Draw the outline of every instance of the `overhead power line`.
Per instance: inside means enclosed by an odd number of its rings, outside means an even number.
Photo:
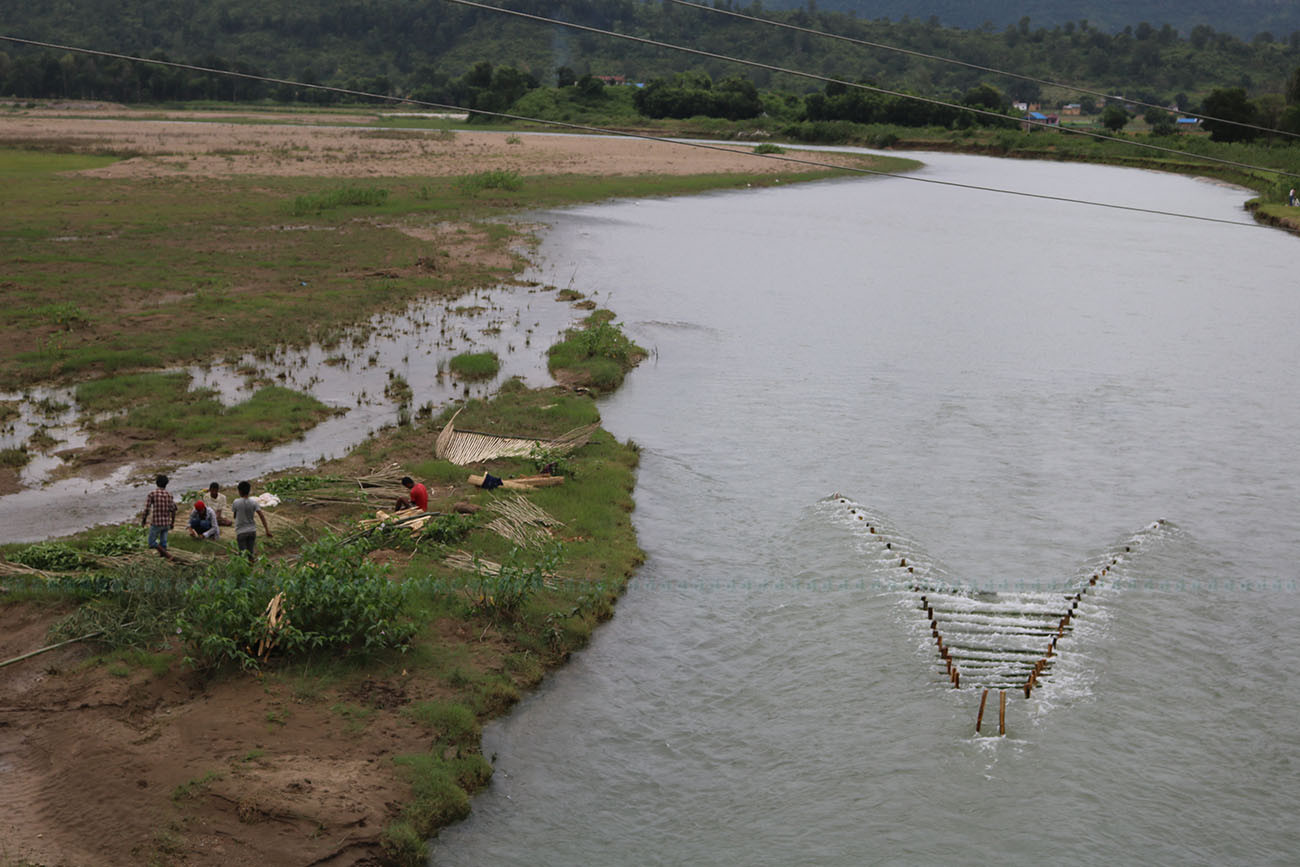
[[[367,99],[372,99],[449,111],[475,113],[507,120],[534,123],[587,133],[615,136],[728,153],[865,175],[891,178],[924,184],[1056,202],[1250,228],[1262,228],[1260,224],[1178,212],[1109,203],[930,178],[808,159],[782,154],[739,151],[734,146],[670,138],[646,134],[465,107],[451,104],[379,94],[334,86],[308,83],[268,76],[48,42],[1,34],[0,41],[132,62],[256,81]]]
[[[1168,112],[1168,107],[1145,102],[1119,95],[1108,94],[1072,84],[1045,79],[906,48],[870,41],[739,12],[731,9],[705,5],[691,0],[667,0],[674,4],[814,36],[902,54],[928,60],[964,67],[983,72],[1000,75],[1098,97],[1107,101],[1121,102]],[[1300,134],[1253,124],[1189,112],[1179,111],[1181,116],[1217,122],[1268,133],[1300,138]]]
[[[916,101],[1007,121],[1009,116],[992,111],[831,77],[804,71],[608,30],[469,0],[443,0],[450,3],[624,40],[736,64]],[[1057,126],[1038,121],[1024,120],[1025,124],[1173,155],[1186,158],[1191,155],[1178,149],[1104,135],[1093,131]],[[1276,168],[1259,166],[1207,155],[1195,155],[1195,159],[1252,171],[1266,172],[1300,179],[1300,174]]]

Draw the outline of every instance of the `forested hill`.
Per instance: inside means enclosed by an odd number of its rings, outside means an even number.
[[[864,18],[884,18],[897,21],[907,17],[923,19],[936,16],[943,25],[974,30],[988,24],[999,30],[1015,25],[1026,15],[1034,26],[1052,27],[1085,19],[1093,27],[1109,33],[1120,33],[1124,28],[1146,22],[1157,28],[1167,24],[1187,35],[1195,27],[1204,26],[1249,40],[1262,33],[1283,39],[1300,28],[1300,3],[1291,0],[1113,0],[812,0],[812,7],[848,12]],[[772,9],[809,8],[809,0],[766,0],[765,7]]]
[[[800,93],[821,88],[817,82],[432,0],[0,0],[0,27],[5,35],[255,72],[277,77],[436,101],[455,101],[456,81],[484,60],[496,67],[512,67],[538,82],[554,84],[558,67],[577,74],[609,75],[644,82],[679,72],[703,72],[716,80],[739,73],[760,87]],[[962,30],[915,17],[896,23],[830,11],[831,0],[789,11],[766,11],[769,4],[733,7],[811,27],[1163,104],[1195,102],[1217,87],[1243,87],[1251,96],[1284,92],[1288,75],[1300,64],[1300,32],[1280,41],[1243,41],[1205,26],[1183,35],[1171,28],[1142,25],[1116,35],[1078,22],[1047,30],[1024,22],[1003,30]],[[786,67],[918,93],[947,96],[987,82],[1014,98],[1036,100],[1039,85],[881,50],[870,50],[658,0],[507,0],[510,8]],[[129,69],[124,63],[0,43],[0,95],[135,100],[293,96],[242,82]],[[1041,93],[1044,99],[1068,97],[1067,93]]]

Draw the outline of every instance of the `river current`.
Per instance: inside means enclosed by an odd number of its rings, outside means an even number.
[[[484,736],[497,773],[466,822],[444,831],[432,849],[435,864],[1294,864],[1299,700],[1293,673],[1300,555],[1296,505],[1300,301],[1294,276],[1300,239],[1251,225],[1240,189],[1139,170],[926,154],[920,176],[1197,215],[1229,224],[1096,208],[885,178],[589,206],[549,215],[536,277],[600,294],[651,356],[602,407],[606,428],[643,447],[634,519],[649,560],[589,647]],[[974,731],[979,691],[951,688],[910,584],[921,575],[1016,603],[1069,591],[1111,558],[1118,562],[1088,597],[1048,679],[1032,697],[1008,695],[1006,736]],[[899,550],[919,571],[901,576]]]

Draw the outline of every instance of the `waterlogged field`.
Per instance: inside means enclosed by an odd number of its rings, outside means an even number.
[[[3,703],[25,708],[5,719],[21,739],[0,782],[0,801],[11,805],[3,857],[42,863],[304,861],[423,863],[426,836],[462,815],[492,769],[479,751],[479,727],[587,641],[642,558],[629,520],[637,450],[601,431],[571,454],[547,452],[462,467],[432,458],[435,436],[454,408],[425,405],[404,377],[390,370],[382,392],[396,405],[421,407],[339,459],[258,482],[281,497],[251,569],[234,552],[229,530],[215,545],[184,533],[185,511],[202,491],[175,490],[184,500],[168,563],[143,551],[143,531],[132,525],[95,529],[61,541],[4,546],[0,569],[0,660],[58,640],[93,638],[50,652],[0,686]],[[17,488],[18,469],[38,455],[75,473],[116,463],[152,467],[284,442],[332,413],[297,378],[268,373],[287,347],[326,346],[331,371],[365,366],[352,327],[418,299],[453,299],[517,279],[526,229],[497,220],[512,213],[621,196],[675,194],[792,180],[796,166],[755,161],[746,151],[692,153],[667,145],[492,134],[208,124],[10,114],[0,119],[0,173],[6,189],[0,317],[10,338],[0,349],[0,495]],[[549,357],[555,375],[584,388],[531,390],[511,379],[495,399],[464,399],[457,427],[548,439],[600,420],[589,390],[612,389],[641,354],[606,311],[573,286],[558,299],[590,313]],[[429,485],[434,518],[417,526],[375,518],[393,509],[406,473]],[[566,481],[525,495],[485,491],[466,482],[471,471],[517,478],[550,466]],[[447,370],[465,389],[494,375],[497,357],[472,351]],[[209,372],[233,365],[246,382],[233,402],[210,386]],[[911,163],[852,157],[878,168],[900,169]]]
[[[6,185],[6,222],[0,230],[0,254],[6,262],[0,316],[12,338],[0,348],[0,393],[10,411],[22,410],[23,392],[39,385],[93,384],[100,390],[95,412],[132,415],[91,426],[89,449],[99,473],[130,459],[168,462],[211,453],[223,454],[280,443],[331,414],[324,406],[281,392],[235,411],[205,406],[203,394],[177,401],[174,384],[116,403],[106,396],[132,391],[119,377],[270,356],[280,347],[337,344],[346,327],[420,299],[455,298],[470,290],[510,282],[521,266],[522,230],[497,220],[508,213],[615,197],[683,193],[830,175],[836,171],[756,159],[747,151],[697,151],[645,141],[456,132],[443,128],[401,130],[337,127],[335,115],[299,115],[291,125],[218,123],[229,115],[199,115],[209,123],[175,123],[176,114],[82,118],[11,110],[0,124],[0,174]],[[60,444],[25,437],[13,426],[6,441],[0,492],[16,490],[14,468]],[[854,155],[849,162],[896,169],[912,164]],[[190,433],[160,420],[171,413],[191,416]],[[242,371],[252,384],[268,385],[255,363]],[[65,443],[66,457],[87,456],[82,445]],[[130,444],[108,437],[131,429]],[[48,424],[34,419],[23,431]]]

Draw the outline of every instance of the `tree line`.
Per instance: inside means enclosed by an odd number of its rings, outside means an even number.
[[[774,109],[767,92],[789,94],[808,118],[948,126],[963,123],[964,114],[924,107],[915,101],[839,92],[796,77],[447,4],[412,4],[398,0],[215,0],[202,4],[177,4],[169,0],[67,0],[36,5],[2,0],[9,32],[26,37],[261,74],[279,78],[487,110],[502,110],[565,68],[577,78],[616,74],[645,85],[637,106],[648,116],[706,115],[736,118]],[[1193,109],[1217,91],[1242,91],[1232,110],[1254,114],[1265,127],[1290,124],[1287,72],[1300,64],[1300,33],[1244,41],[1201,24],[1186,34],[1142,22],[1113,34],[1082,21],[1035,29],[1027,17],[1001,31],[946,28],[936,20],[869,21],[810,5],[788,11],[765,11],[757,1],[744,11],[807,27],[1116,94],[1142,102]],[[1078,92],[888,51],[873,50],[649,0],[514,0],[511,8],[847,80],[957,102],[986,85],[1011,100],[1052,104],[1081,100]],[[330,93],[72,54],[13,47],[0,52],[0,96],[149,102],[202,99],[335,101]],[[483,64],[507,56],[511,66]]]

